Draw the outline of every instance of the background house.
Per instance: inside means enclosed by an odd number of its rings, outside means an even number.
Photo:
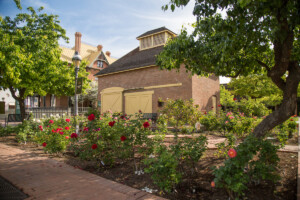
[[[193,76],[185,70],[183,64],[179,71],[173,70],[169,71],[165,70],[159,70],[159,66],[155,65],[156,56],[163,50],[164,46],[169,38],[176,37],[176,34],[164,27],[149,31],[137,37],[140,44],[138,47],[119,59],[108,67],[98,72],[95,76],[98,77],[98,100],[101,101],[101,113],[109,110],[116,112],[124,112],[128,114],[134,114],[140,110],[146,113],[156,113],[162,105],[158,99],[164,100],[168,98],[175,99],[194,99],[194,103],[199,105],[201,110],[209,111],[210,110],[216,110],[220,97],[219,78],[215,76],[207,78],[203,77]]]
[[[81,42],[81,33],[77,32],[75,34],[75,47],[71,48],[61,46],[62,53],[61,54],[61,60],[68,62],[71,66],[72,62],[72,57],[74,56],[75,50],[79,52],[83,60],[87,61],[86,71],[89,72],[88,78],[93,81],[97,81],[97,77],[93,76],[101,70],[104,69],[109,65],[113,63],[116,59],[111,57],[111,53],[109,51],[103,52],[103,45],[98,45],[97,47]],[[72,106],[71,97],[65,96],[56,96],[53,94],[48,94],[42,97],[38,96],[32,97],[28,97],[29,101],[38,102],[38,104],[32,104],[31,107],[62,107],[66,108]],[[90,106],[91,102],[85,102],[79,105],[86,107]]]

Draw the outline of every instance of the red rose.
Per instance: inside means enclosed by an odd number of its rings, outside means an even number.
[[[65,127],[65,130],[69,130],[70,128],[69,127]]]
[[[93,144],[91,148],[93,149],[93,150],[97,148],[97,144]]]
[[[95,119],[95,115],[94,114],[90,114],[88,117],[88,118],[89,121],[93,121]]]
[[[221,105],[218,105],[218,107],[221,107]]]
[[[66,136],[65,139],[69,139],[69,136]]]
[[[45,142],[41,145],[44,147],[48,146],[47,145],[47,143]]]
[[[144,128],[148,128],[150,125],[148,121],[147,121],[143,123]]]
[[[57,131],[54,129],[52,129],[52,132],[55,133]]]
[[[116,121],[111,121],[110,123],[109,121],[109,126],[112,127],[114,126],[115,122]]]
[[[215,188],[213,187],[215,187],[215,182],[213,180],[211,183],[211,187]]]
[[[52,120],[50,120],[49,123],[52,124],[55,122]]]
[[[121,136],[120,139],[121,141],[125,141],[127,138],[125,136]]]
[[[79,136],[75,133],[72,133],[71,136],[71,138],[77,138]]]
[[[43,126],[41,125],[39,125],[39,129],[43,129]]]
[[[228,154],[230,158],[232,158],[236,157],[237,153],[235,149],[229,149]]]
[[[236,101],[238,99],[234,98],[233,97],[233,101]]]
[[[61,135],[65,134],[63,132],[59,132],[60,136]]]
[[[70,122],[70,119],[67,118],[65,121],[68,122]]]

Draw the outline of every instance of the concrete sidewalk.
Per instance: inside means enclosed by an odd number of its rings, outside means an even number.
[[[28,199],[37,199],[58,200],[67,199],[74,200],[78,199],[83,200],[92,200],[94,199],[101,200],[162,200],[163,198],[155,196],[145,192],[117,183],[79,169],[76,169],[64,163],[53,160],[46,157],[41,157],[34,153],[28,152],[0,143],[0,175],[6,179],[25,193],[29,195]]]

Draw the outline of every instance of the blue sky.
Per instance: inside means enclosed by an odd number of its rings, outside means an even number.
[[[194,3],[193,1],[188,4],[188,6],[182,9],[178,9],[174,12],[169,11],[164,11],[160,8],[169,2],[169,0],[80,0],[21,0],[22,11],[17,9],[13,0],[0,0],[0,15],[14,17],[17,13],[26,12],[26,8],[31,6],[37,9],[42,6],[47,14],[52,14],[59,15],[60,24],[66,31],[66,33],[70,40],[68,44],[63,41],[59,41],[62,46],[74,47],[75,38],[74,36],[75,32],[82,32],[82,42],[96,46],[99,44],[103,45],[103,51],[111,51],[111,56],[117,58],[121,57],[139,45],[138,40],[135,38],[147,31],[164,26],[176,33],[179,33],[183,25],[191,30],[189,24],[193,23],[196,19],[192,14]]]

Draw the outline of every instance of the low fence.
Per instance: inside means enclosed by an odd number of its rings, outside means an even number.
[[[54,116],[60,117],[64,115],[65,116],[69,116],[73,115],[74,111],[74,108],[68,107],[36,107],[32,108],[26,108],[26,113],[31,113],[35,119],[46,118],[48,118]],[[79,107],[78,110],[78,114],[81,115],[88,111],[89,107]]]

